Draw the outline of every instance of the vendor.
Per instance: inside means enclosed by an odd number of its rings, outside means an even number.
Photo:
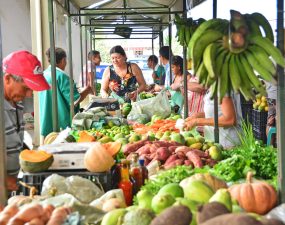
[[[153,70],[152,76],[153,78],[154,84],[163,85],[164,85],[165,79],[165,71],[163,66],[158,64],[158,57],[155,55],[150,55],[147,61],[147,64],[149,68]]]
[[[20,103],[27,97],[32,97],[34,91],[41,91],[49,89],[50,87],[43,75],[40,61],[28,51],[17,51],[12,53],[3,59],[3,68],[4,76],[3,74],[4,92],[4,111],[5,133],[7,160],[6,162],[7,166],[7,188],[9,192],[17,189],[16,180],[17,182],[17,175],[20,169],[19,160],[19,154],[23,147],[24,126],[23,117],[23,105]]]
[[[233,94],[223,97],[221,104],[218,105],[218,114],[219,136],[219,142],[224,148],[228,149],[233,147],[239,144],[240,140],[239,139],[238,132],[240,131],[242,118],[241,110],[240,105],[240,98],[239,94]],[[201,112],[194,114],[186,119],[185,127],[188,131],[195,127],[204,126],[204,135],[205,139],[210,141],[214,141],[214,100],[210,98],[211,94],[208,90],[204,97],[204,112]]]
[[[112,60],[112,65],[106,68],[103,75],[101,86],[101,97],[106,98],[109,96],[110,92],[122,98],[128,102],[131,100],[135,101],[138,93],[143,92],[146,88],[146,83],[141,70],[137,64],[133,63],[128,63],[126,54],[123,48],[119,45],[114,47],[110,50],[111,62]]]
[[[57,92],[58,114],[58,118],[59,128],[64,129],[71,126],[70,115],[70,88],[72,88],[74,96],[74,104],[76,113],[79,109],[79,103],[84,100],[87,95],[92,93],[92,89],[90,84],[87,86],[79,93],[74,82],[74,87],[70,87],[70,79],[68,75],[64,71],[66,67],[67,63],[67,56],[65,50],[57,47],[55,50],[56,72],[56,76],[57,86],[56,84]],[[52,90],[47,90],[39,93],[40,109],[40,121],[41,135],[45,137],[46,136],[53,131],[52,123],[53,119],[52,114]],[[44,75],[50,86],[52,83],[51,65],[44,71]],[[46,51],[46,55],[48,58],[49,63],[50,61],[50,48]]]

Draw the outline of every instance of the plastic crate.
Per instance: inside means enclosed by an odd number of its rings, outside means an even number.
[[[88,179],[93,182],[100,187],[102,186],[105,192],[112,189],[111,188],[112,183],[111,180],[111,172],[99,173],[92,173],[88,171],[84,170],[76,171],[78,170],[70,171],[65,171],[59,170],[61,171],[50,171],[38,173],[24,173],[21,181],[31,186],[34,186],[39,192],[40,194],[42,187],[42,185],[45,179],[49,176],[53,174],[57,174],[66,177],[75,175],[78,176]],[[28,196],[29,194],[29,189],[25,187],[22,186],[22,187],[21,191],[23,195]]]
[[[256,139],[261,140],[265,143],[267,142],[266,128],[267,120],[268,113],[264,111],[260,111],[253,109],[252,114],[252,124],[254,136]]]
[[[246,103],[241,103],[242,116],[245,121],[249,121],[252,125],[252,110],[253,112],[252,104],[253,104],[251,101]]]

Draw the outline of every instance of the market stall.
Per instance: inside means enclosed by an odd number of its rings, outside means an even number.
[[[282,213],[284,205],[277,206],[284,201],[284,185],[282,163],[284,157],[281,137],[284,119],[279,115],[283,115],[283,106],[278,104],[278,154],[272,146],[266,146],[256,141],[250,124],[243,123],[239,139],[241,144],[227,151],[219,143],[207,140],[195,129],[184,130],[184,122],[188,126],[189,120],[182,121],[181,116],[172,111],[167,97],[164,91],[154,95],[142,94],[136,103],[123,103],[121,108],[109,106],[116,103],[94,101],[82,112],[75,115],[71,113],[72,127],[58,133],[57,120],[53,121],[54,132],[47,136],[44,145],[37,150],[23,150],[20,155],[21,168],[24,172],[21,189],[25,196],[16,196],[8,201],[14,212],[7,206],[0,215],[8,215],[6,221],[17,220],[37,224],[39,219],[50,225],[61,212],[63,215],[58,224],[80,224],[80,222],[100,224],[116,224],[123,219],[123,224],[149,224],[153,225],[168,224],[213,224],[270,224],[277,219],[280,224],[285,223]],[[184,65],[184,73],[186,69],[187,50],[191,52],[198,76],[202,76],[202,72],[198,73],[200,65],[205,54],[201,51],[194,56],[195,41],[205,45],[202,34],[212,35],[206,45],[219,45],[224,37],[214,30],[226,30],[235,19],[229,21],[216,19],[217,0],[213,2],[213,20],[206,21],[199,26],[191,38],[192,46],[183,45]],[[284,73],[282,68],[285,59],[270,41],[270,55],[277,64],[278,83],[278,96],[279,104],[284,98]],[[284,37],[283,28],[283,3],[278,0],[278,46],[284,51],[283,41]],[[72,16],[89,16],[110,15],[102,9],[93,9],[88,13],[69,13],[68,25]],[[245,97],[252,98],[251,93],[244,93],[243,85],[231,82],[229,86],[222,89],[224,95],[233,88],[242,91]],[[54,26],[53,19],[52,0],[49,0],[49,18],[51,34],[50,40],[51,46],[55,47],[52,31]],[[227,51],[228,57],[224,57],[228,66],[231,56],[234,60],[243,50],[234,53]],[[217,107],[221,92],[214,89],[213,95]],[[186,19],[186,1],[183,1],[183,11],[173,11],[173,13],[183,12],[182,19]],[[144,12],[148,14],[167,14],[166,10]],[[6,195],[2,190],[1,204],[6,205]],[[5,162],[0,170],[3,174],[0,179],[5,179]],[[56,101],[53,101],[53,113],[57,114]],[[218,127],[217,111],[215,111],[215,129]],[[72,57],[71,45],[69,33],[69,57]],[[28,211],[39,212],[28,218]],[[4,138],[0,138],[2,148],[5,149]],[[254,37],[266,39],[260,33]],[[248,26],[239,22],[234,29],[239,29],[240,24]],[[54,56],[50,64],[55,67]],[[245,16],[235,11],[241,18]],[[55,206],[65,206],[54,210]],[[91,23],[83,25],[94,27]],[[224,52],[222,44],[219,51]],[[264,89],[258,85],[253,88]],[[254,176],[261,181],[252,180]],[[56,91],[52,97],[56,100]],[[221,64],[220,68],[229,67]],[[185,78],[184,87],[188,86]],[[35,196],[36,191],[42,196]],[[71,66],[71,83],[73,82]],[[57,87],[54,81],[53,90]],[[1,159],[4,161],[4,150]],[[276,168],[278,159],[278,175]],[[209,82],[207,76],[204,82]],[[129,14],[124,10],[123,15]],[[216,80],[211,84],[220,82]]]

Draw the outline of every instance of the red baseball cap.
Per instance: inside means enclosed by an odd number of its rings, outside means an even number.
[[[38,60],[36,56],[27,51],[17,51],[13,52],[3,59],[3,71],[10,74],[16,75],[22,77],[26,85],[31,89],[35,91],[41,91],[50,89],[50,85],[47,82],[43,75],[43,72],[40,61]]]

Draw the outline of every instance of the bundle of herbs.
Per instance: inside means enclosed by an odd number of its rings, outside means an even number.
[[[264,179],[276,179],[277,173],[277,149],[271,146],[264,146],[261,142],[256,140],[253,133],[252,126],[250,123],[243,121],[241,131],[238,133],[240,141],[240,145],[232,149],[227,151],[223,151],[223,155],[225,159],[217,164],[213,169],[213,173],[227,181],[234,181],[243,178],[248,170],[251,170],[255,172],[255,176]]]

